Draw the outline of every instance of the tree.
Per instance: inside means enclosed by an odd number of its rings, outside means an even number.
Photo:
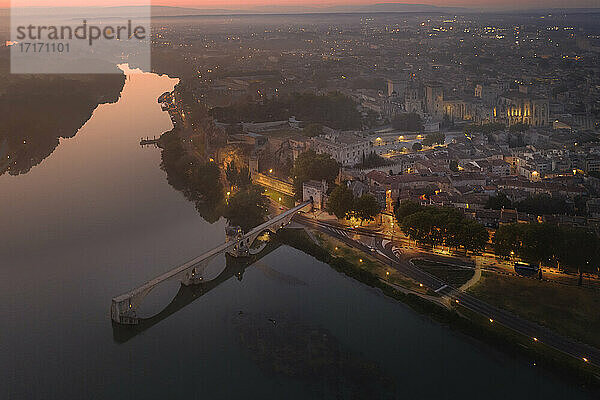
[[[496,231],[493,237],[494,254],[503,258],[508,258],[519,250],[520,242],[520,230],[521,226],[518,224],[512,224],[508,225],[501,225]]]
[[[515,207],[518,211],[538,215],[548,215],[569,214],[570,208],[564,198],[555,197],[545,194],[541,194],[537,195],[531,196],[515,204]]]
[[[486,208],[495,210],[499,210],[504,208],[507,209],[512,209],[512,204],[511,200],[507,197],[505,193],[500,192],[495,196],[491,196],[486,203]]]
[[[502,123],[488,123],[480,125],[470,125],[465,128],[465,133],[469,134],[472,133],[478,133],[489,134],[504,130],[506,129],[506,125]]]
[[[226,169],[226,177],[229,183],[233,186],[235,186],[238,179],[238,171],[235,165],[235,161],[231,161],[233,162],[228,163]]]
[[[399,203],[395,209],[395,215],[400,224],[402,231],[412,239],[420,243],[434,246],[441,245],[456,248],[462,247],[468,251],[479,251],[484,249],[489,237],[487,230],[480,224],[475,221],[467,219],[460,211],[449,207],[435,207],[429,206],[425,207],[413,202]]]
[[[435,225],[432,214],[424,210],[406,216],[403,220],[401,226],[403,233],[413,240],[422,244],[436,245],[436,236],[432,235]]]
[[[562,267],[567,270],[579,273],[579,280],[578,284],[582,285],[582,277],[584,272],[590,273],[595,271],[600,262],[600,240],[596,234],[586,229],[582,228],[567,227],[562,229],[558,255]]]
[[[560,243],[560,235],[557,226],[548,224],[527,224],[522,228],[521,245],[517,253],[522,259],[532,264],[537,265],[548,262],[554,258],[556,249],[552,244],[556,244]]]
[[[459,166],[457,160],[451,160],[449,166],[450,170],[453,172],[458,172],[459,170]]]
[[[483,226],[475,221],[464,219],[461,224],[459,234],[458,232],[459,238],[458,243],[463,246],[465,250],[475,252],[484,250],[485,246],[489,239],[489,233]]]
[[[230,225],[235,226],[239,226],[246,232],[266,221],[267,209],[267,199],[262,194],[262,189],[256,185],[252,185],[247,188],[236,193],[229,198],[224,214]]]
[[[417,142],[415,142],[412,146],[412,150],[416,152],[419,151],[421,151],[423,147],[421,143]]]
[[[555,225],[538,223],[522,224],[503,225],[496,232],[493,239],[494,248],[497,255],[507,257],[513,255],[529,263],[536,265],[547,264],[555,261],[567,268],[575,270],[582,267],[583,261],[592,260],[592,252],[596,251],[598,240],[593,234],[589,235],[582,231],[574,231],[569,228],[559,227]],[[591,252],[583,248],[590,243]]]
[[[238,187],[243,188],[247,187],[248,186],[252,183],[251,175],[248,167],[244,166],[239,170],[238,175]]]
[[[399,200],[394,207],[394,215],[396,219],[397,223],[401,224],[405,217],[410,216],[408,215],[414,214],[425,208],[418,203],[410,200],[401,202]]]
[[[188,186],[185,190],[186,191],[186,195],[189,199],[202,201],[215,204],[223,199],[223,187],[220,179],[221,175],[220,170],[217,164],[213,162],[209,162],[207,163],[198,165],[192,167],[189,173]]]
[[[394,163],[389,160],[376,154],[375,152],[371,152],[365,157],[361,163],[354,168],[371,168],[384,166],[389,165]]]
[[[365,194],[360,197],[354,201],[354,213],[355,217],[361,220],[361,224],[365,221],[373,221],[375,217],[380,211],[380,207],[375,197],[370,194]]]
[[[327,211],[334,214],[337,218],[342,219],[347,218],[351,212],[353,208],[354,202],[354,196],[351,190],[345,184],[341,184],[336,187],[332,192],[329,197],[327,204]]]
[[[298,199],[302,194],[302,184],[307,181],[311,180],[315,180],[319,181],[324,180],[332,184],[339,172],[339,164],[327,154],[318,154],[312,150],[308,150],[297,157],[292,172],[294,179],[295,192]]]
[[[427,146],[431,146],[435,144],[443,145],[445,142],[445,134],[440,132],[436,132],[438,133],[433,133],[427,134],[422,143],[422,145]]]
[[[243,167],[238,170],[236,167],[234,160],[227,165],[226,172],[226,177],[230,184],[235,187],[240,188],[244,188],[251,184],[251,178],[250,173],[248,167]]]
[[[394,129],[399,130],[413,132],[418,132],[424,129],[422,121],[420,116],[416,113],[405,113],[398,115],[392,119],[391,124]]]
[[[321,123],[336,129],[348,130],[361,128],[361,114],[357,108],[357,104],[350,98],[338,92],[334,92],[323,95],[308,93],[295,93],[288,95],[284,95],[271,99],[262,99],[257,102],[250,99],[225,107],[214,107],[209,111],[216,120],[227,123],[252,122],[264,122],[278,120],[285,120],[293,115],[302,121],[309,121],[313,123]]]

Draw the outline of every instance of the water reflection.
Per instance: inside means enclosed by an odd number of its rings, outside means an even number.
[[[364,356],[358,351],[351,349],[343,344],[328,330],[316,324],[301,320],[285,314],[275,316],[258,313],[246,313],[240,312],[234,320],[238,342],[251,359],[266,373],[302,380],[307,383],[319,384],[322,391],[329,391],[335,394],[337,398],[360,399],[374,399],[395,398],[396,385],[392,377],[386,374],[377,363]]]
[[[154,316],[140,319],[138,324],[134,325],[122,325],[112,321],[113,333],[113,338],[115,342],[124,343],[162,321],[180,310],[225,282],[234,276],[241,281],[245,270],[250,266],[269,254],[281,245],[275,242],[269,242],[260,253],[248,257],[238,258],[232,256],[228,254],[225,255],[226,265],[222,272],[214,279],[200,284],[187,286],[181,284],[179,290],[173,299],[164,309]]]
[[[2,120],[0,127],[0,175],[7,173],[17,175],[29,172],[32,167],[39,164],[57,148],[61,138],[72,138],[91,116],[93,112],[99,104],[117,102],[125,81],[125,75],[81,75],[69,76],[49,75],[45,76],[11,75],[0,82],[0,113]]]

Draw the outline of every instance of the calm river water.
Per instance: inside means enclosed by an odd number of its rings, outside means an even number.
[[[178,80],[152,74],[130,74],[118,103],[99,106],[73,139],[64,140],[50,157],[25,175],[0,177],[0,399],[166,399],[189,398],[219,399],[234,398],[261,399],[365,398],[434,399],[581,399],[593,397],[582,389],[533,365],[534,360],[514,359],[437,324],[294,249],[281,246],[245,269],[139,334],[124,339],[114,334],[109,315],[110,299],[224,241],[224,221],[206,223],[184,197],[169,186],[160,165],[159,149],[139,147],[139,137],[157,136],[173,127],[167,113],[162,112],[156,98],[173,87]],[[166,307],[180,287],[174,282],[163,285],[148,297],[141,310],[149,317]],[[210,266],[217,271],[225,261],[220,259]]]

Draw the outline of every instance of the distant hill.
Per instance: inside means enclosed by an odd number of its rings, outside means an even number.
[[[470,9],[462,7],[443,7],[431,5],[421,4],[397,3],[378,3],[376,4],[361,6],[354,6],[351,12],[398,12],[402,13],[411,12],[420,12],[418,13],[427,12],[470,12]]]
[[[203,9],[161,6],[152,6],[152,15],[157,17],[166,16],[214,15],[225,14],[288,14],[311,13],[367,13],[392,12],[469,12],[469,9],[457,7],[443,7],[421,4],[387,3],[380,3],[369,5],[327,6],[323,7],[305,6],[260,6],[243,9]]]
[[[168,6],[152,6],[152,17],[200,16],[205,15],[284,14],[325,13],[453,13],[457,14],[474,13],[516,13],[535,14],[554,13],[571,14],[600,13],[600,8],[540,8],[512,8],[492,9],[438,6],[423,4],[397,3],[378,3],[369,5],[309,6],[259,6],[241,9],[176,7]],[[143,13],[145,7],[139,6],[125,6],[103,7],[93,6],[95,15],[99,17],[109,15],[117,15],[121,12],[127,14],[135,14],[137,9]],[[84,15],[90,11],[88,7],[67,8],[70,14],[79,14]],[[42,14],[47,13],[51,15],[58,13],[58,8],[39,7],[35,8]],[[0,17],[6,17],[9,13],[7,8],[0,8]],[[60,9],[61,14],[65,9]]]
[[[600,12],[600,8],[573,8],[521,9],[513,8],[493,9],[437,6],[424,4],[396,3],[375,3],[377,4],[365,5],[311,6],[287,6],[283,5],[259,6],[241,9],[205,9],[159,6],[153,6],[152,15],[156,17],[169,16],[218,15],[245,14],[293,14],[316,13],[452,13],[456,14],[475,13],[517,13],[540,14],[551,12],[567,14],[588,13]]]

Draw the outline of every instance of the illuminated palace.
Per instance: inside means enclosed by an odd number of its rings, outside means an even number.
[[[498,104],[494,110],[494,117],[499,122],[504,122],[509,126],[519,123],[523,123],[532,126],[545,126],[549,124],[549,100],[529,95],[520,91],[512,91],[499,96]]]

